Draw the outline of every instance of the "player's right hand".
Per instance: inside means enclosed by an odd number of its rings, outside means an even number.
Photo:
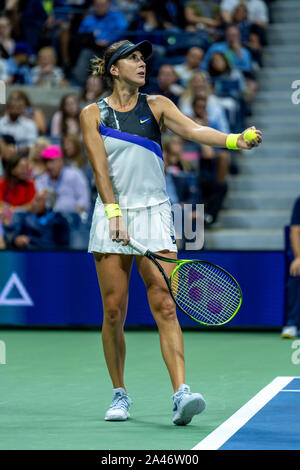
[[[123,246],[125,246],[129,244],[130,238],[127,231],[127,228],[121,215],[116,217],[112,217],[109,221],[109,237],[114,241],[118,242],[118,243],[123,241]]]

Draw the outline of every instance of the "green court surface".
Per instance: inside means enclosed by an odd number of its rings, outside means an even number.
[[[159,450],[192,449],[195,445],[235,412],[276,376],[300,376],[300,365],[292,364],[292,340],[281,340],[279,332],[184,331],[187,380],[193,391],[201,391],[207,402],[207,408],[203,414],[195,417],[190,425],[178,428],[172,424],[172,390],[167,371],[160,354],[159,339],[156,331],[126,331],[127,351],[126,385],[134,403],[131,408],[131,419],[126,422],[105,422],[103,418],[112,398],[112,390],[103,355],[100,331],[54,331],[0,330],[0,339],[6,343],[6,365],[0,365],[0,449],[100,449]]]

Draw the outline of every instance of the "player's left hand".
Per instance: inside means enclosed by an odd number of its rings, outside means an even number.
[[[237,142],[238,147],[249,150],[255,147],[258,147],[262,141],[262,132],[259,130],[254,127],[256,126],[251,126],[243,131],[243,132],[240,136]],[[255,131],[256,135],[257,135],[257,139],[252,139],[251,141],[247,140],[244,140],[244,136],[247,131]]]

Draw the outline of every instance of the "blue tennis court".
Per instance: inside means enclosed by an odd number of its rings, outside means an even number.
[[[239,410],[204,439],[193,449],[228,450],[300,450],[300,377],[277,377],[264,388]]]

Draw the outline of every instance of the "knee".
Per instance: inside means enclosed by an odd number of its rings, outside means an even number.
[[[124,320],[124,316],[123,314],[124,310],[123,303],[118,297],[111,296],[107,298],[106,298],[103,303],[104,309],[104,320],[108,325],[112,327],[116,327],[122,325]]]
[[[151,305],[153,305],[155,314],[158,319],[162,321],[173,321],[177,320],[176,310],[176,306],[169,292],[162,290],[157,289],[155,292],[155,298]]]
[[[177,321],[176,308],[175,304],[171,298],[170,296],[167,298],[165,298],[161,300],[161,302],[159,306],[158,313],[162,321],[166,321],[170,322]]]

